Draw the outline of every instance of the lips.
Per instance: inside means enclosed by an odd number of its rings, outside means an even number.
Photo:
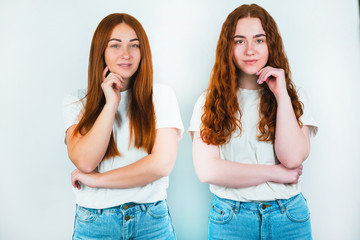
[[[128,63],[120,63],[122,64],[117,64],[120,68],[127,69],[129,69],[130,68],[132,64]]]
[[[251,65],[255,64],[258,60],[244,60],[243,62],[246,64]]]

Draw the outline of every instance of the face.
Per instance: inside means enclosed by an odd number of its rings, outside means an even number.
[[[141,58],[140,48],[139,44],[139,40],[133,28],[128,25],[124,23],[120,23],[113,30],[106,49],[105,52],[105,62],[111,72],[119,74],[124,80],[129,80],[133,74],[137,71]]]
[[[268,48],[266,42],[266,36],[265,32],[262,27],[260,19],[247,17],[239,19],[236,26],[236,30],[234,36],[234,45],[233,60],[236,66],[244,73],[249,75],[253,75],[265,66],[267,62],[269,53]]]

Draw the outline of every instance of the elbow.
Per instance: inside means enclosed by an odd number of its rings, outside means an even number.
[[[200,182],[205,183],[211,184],[212,182],[212,177],[211,179],[212,174],[207,171],[202,170],[198,169],[195,169],[196,171],[197,176]]]
[[[203,183],[206,183],[210,184],[211,182],[210,177],[205,174],[197,174],[199,181]]]
[[[284,166],[285,167],[289,169],[294,169],[300,167],[300,166],[302,163],[303,162],[298,163],[300,162],[294,162],[292,161],[290,162],[291,161],[282,163]]]
[[[170,175],[172,170],[173,170],[174,164],[175,164],[176,156],[174,157],[166,158],[165,156],[164,159],[160,165],[160,166],[157,167],[157,174],[159,178],[166,177]]]
[[[77,169],[84,173],[90,173],[94,171],[96,169],[97,165],[91,164],[86,161],[82,158],[69,155],[69,157],[70,159]]]
[[[97,166],[93,167],[94,166],[86,166],[88,165],[83,166],[77,165],[79,166],[74,165],[78,168],[77,169],[84,173],[91,173],[95,170]]]
[[[206,163],[205,165],[201,158],[195,158],[194,156],[194,168],[197,176],[200,182],[205,183],[212,184],[214,181],[214,177],[216,176],[216,172],[214,168],[213,166],[212,168],[212,162],[208,161],[207,165]],[[210,160],[209,157],[208,160]]]
[[[292,169],[300,167],[307,158],[309,154],[309,148],[305,150],[295,150],[295,148],[289,157],[290,154],[283,154],[283,156],[278,156],[278,158],[282,165],[287,168]]]
[[[296,157],[298,158],[289,158],[285,160],[280,161],[284,167],[288,168],[289,169],[293,169],[297,168],[301,166],[303,162],[306,158]]]

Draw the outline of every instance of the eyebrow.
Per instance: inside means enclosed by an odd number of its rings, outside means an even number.
[[[252,37],[256,38],[261,37],[266,37],[266,35],[264,34],[257,34]],[[236,35],[232,38],[247,38],[244,36],[240,35]]]
[[[113,38],[108,41],[110,42],[111,41],[115,41],[122,42],[122,40],[115,38]],[[135,39],[132,39],[128,42],[139,41],[139,39],[137,38],[133,38]]]

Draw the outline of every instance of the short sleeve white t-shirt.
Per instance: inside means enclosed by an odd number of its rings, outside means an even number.
[[[82,185],[80,190],[74,188],[76,203],[82,206],[90,208],[101,209],[115,206],[129,202],[142,203],[147,203],[154,202],[165,199],[167,195],[166,190],[169,183],[169,177],[164,177],[146,185],[132,188],[122,189],[92,188]],[[121,158],[117,156],[112,158],[103,160],[98,166],[98,172],[102,173],[113,169],[120,168],[133,163],[148,155],[146,151],[129,146],[129,119],[127,115],[128,111],[128,103],[127,98],[128,90],[121,93],[121,100],[118,108],[121,118],[120,125],[115,123],[113,128],[114,136],[118,149],[121,154]],[[153,84],[153,102],[155,111],[156,123],[156,129],[165,128],[174,128],[178,129],[178,134],[179,140],[181,139],[184,129],[180,114],[179,108],[174,91],[169,87],[159,84]],[[65,133],[70,126],[78,123],[81,118],[81,116],[85,100],[81,100],[86,94],[86,90],[82,89],[65,97],[63,104],[63,109],[64,127]]]
[[[259,164],[272,165],[280,163],[276,157],[273,144],[265,142],[258,141],[257,137],[258,131],[257,126],[259,118],[260,90],[238,89],[238,100],[242,115],[241,121],[242,125],[242,132],[239,136],[239,130],[233,133],[230,142],[220,146],[220,155],[222,159],[241,163],[252,164]],[[284,184],[271,182],[267,182],[256,186],[241,188],[232,188],[210,184],[210,191],[220,197],[237,201],[249,202],[250,201],[271,201],[277,199],[287,199],[301,192],[301,188],[301,175],[297,184]],[[298,91],[299,99],[304,105],[304,112],[300,119],[305,127],[306,124],[309,127],[311,136],[316,135],[318,129],[317,125],[312,116],[310,110],[310,105],[303,90],[300,88]],[[201,130],[201,118],[206,97],[204,92],[196,102],[188,131],[191,135],[195,132]]]

